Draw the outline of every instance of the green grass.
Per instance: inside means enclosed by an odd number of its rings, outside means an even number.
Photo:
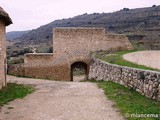
[[[137,51],[135,50],[132,50],[128,51],[122,51],[113,53],[110,55],[103,53],[103,52],[99,54],[97,54],[99,53],[95,54],[95,58],[96,57],[112,64],[117,64],[118,65],[125,66],[129,67],[142,69],[149,70],[160,71],[159,69],[156,69],[148,67],[143,65],[139,65],[125,60],[123,59],[123,55],[128,53],[135,52]]]
[[[130,114],[159,114],[159,118],[143,118],[127,117],[128,120],[160,120],[160,101],[158,101],[152,100],[146,97],[141,95],[141,94],[122,85],[109,81],[105,82],[106,81],[98,81],[100,82],[95,82],[97,83],[99,87],[103,89],[106,96],[111,100],[115,102],[115,107],[117,107],[124,116],[124,118],[126,114],[132,115]]]
[[[31,93],[35,90],[34,89],[32,86],[20,85],[14,83],[10,83],[7,85],[8,86],[1,89],[3,90],[0,90],[0,106],[1,106],[8,103],[9,102],[14,100],[18,98],[22,98],[26,96],[26,95]]]

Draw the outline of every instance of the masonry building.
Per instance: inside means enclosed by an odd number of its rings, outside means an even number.
[[[109,34],[102,28],[92,28],[79,27],[75,28],[55,28],[53,31],[53,53],[40,53],[32,54],[30,53],[25,55],[24,64],[25,68],[24,72],[25,76],[33,77],[38,78],[44,78],[57,80],[61,80],[72,81],[73,79],[73,68],[78,64],[83,66],[85,70],[86,76],[88,76],[89,69],[91,57],[91,52],[104,50],[102,51],[115,50],[113,51],[123,50],[128,50],[132,49],[132,46],[128,39],[125,35],[117,35]]]
[[[9,16],[3,9],[3,8],[0,7],[0,89],[4,86],[6,85],[6,26],[10,25],[12,22],[11,18]]]

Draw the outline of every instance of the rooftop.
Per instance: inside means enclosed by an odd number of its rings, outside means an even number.
[[[6,26],[10,25],[11,23],[12,25],[12,21],[7,12],[6,13],[2,7],[0,7],[0,20],[4,20]]]

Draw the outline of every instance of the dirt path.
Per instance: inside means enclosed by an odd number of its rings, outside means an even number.
[[[133,62],[140,65],[144,65],[149,67],[156,68],[160,69],[160,51],[139,51],[141,52],[137,52],[126,54],[122,57],[125,59],[125,60]]]
[[[33,93],[29,95],[22,99],[18,99],[9,103],[9,104],[2,107],[0,113],[0,120],[123,120],[122,116],[120,114],[117,109],[113,108],[113,104],[110,100],[106,99],[106,98],[102,90],[97,88],[96,84],[90,83],[84,82],[86,83],[78,82],[58,82],[54,81],[40,80],[25,78],[19,78],[11,76],[8,77],[8,82],[14,82],[22,84],[28,84],[35,85],[35,86],[37,90]],[[13,109],[9,109],[9,107],[13,107]]]
[[[81,81],[86,80],[86,76],[84,75],[81,75],[77,76],[73,76],[73,82],[77,82]]]

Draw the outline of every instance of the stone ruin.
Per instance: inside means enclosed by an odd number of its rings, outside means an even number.
[[[24,76],[32,77],[37,78],[42,78],[58,80],[71,81],[73,80],[73,69],[76,65],[80,65],[84,67],[86,77],[88,77],[91,58],[91,53],[95,51],[112,51],[127,50],[131,50],[132,46],[128,39],[125,35],[109,34],[106,32],[104,28],[96,28],[74,27],[72,28],[55,28],[53,31],[53,53],[34,53],[36,54],[30,53],[26,54],[24,60]]]

